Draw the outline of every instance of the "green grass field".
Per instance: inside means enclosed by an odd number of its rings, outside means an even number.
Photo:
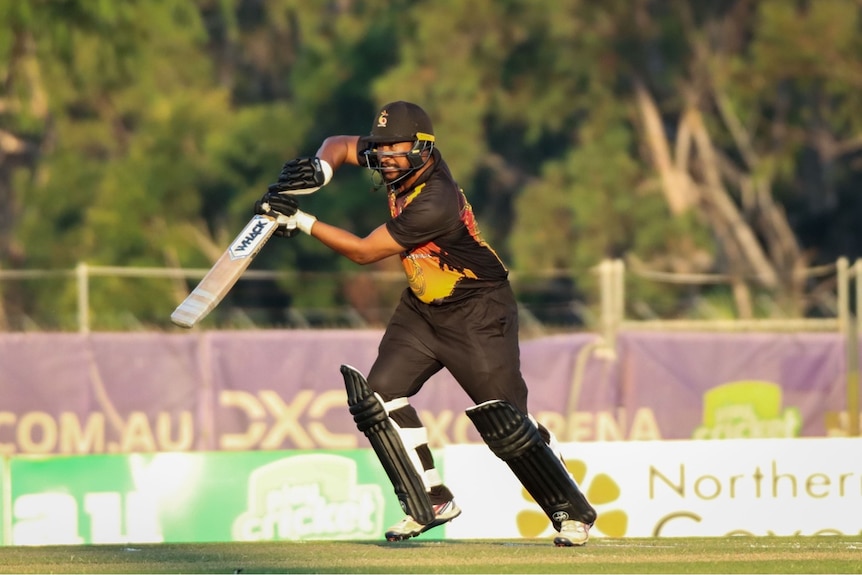
[[[418,539],[397,543],[375,542],[290,542],[79,546],[0,547],[0,573],[402,573],[862,573],[862,537],[821,536],[817,537],[738,537],[722,538],[594,539],[584,548],[556,548],[546,540],[469,540],[425,541]]]

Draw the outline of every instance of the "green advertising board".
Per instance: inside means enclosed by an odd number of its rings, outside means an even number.
[[[372,450],[318,451],[272,451],[30,457],[13,457],[9,462],[11,481],[4,502],[4,543],[17,545],[243,541],[337,539],[380,539],[386,527],[403,516],[388,479]],[[432,535],[428,538],[443,538],[445,529]]]
[[[4,518],[0,524],[0,542],[7,544],[8,535],[10,532],[10,527],[9,520],[10,516],[9,509],[10,507],[7,500],[9,492],[8,488],[10,483],[10,479],[8,471],[7,458],[4,456],[0,458],[0,478],[3,478],[0,482],[0,517]]]

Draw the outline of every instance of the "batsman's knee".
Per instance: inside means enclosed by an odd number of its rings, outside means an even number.
[[[388,417],[384,405],[372,394],[358,401],[354,404],[349,406],[349,410],[357,426],[358,430],[366,434],[376,426],[386,421]]]
[[[533,420],[508,402],[493,400],[469,408],[467,412],[483,439],[495,455],[505,462],[559,530],[561,522],[568,519],[574,519],[589,524],[595,522],[596,512],[588,502],[560,458],[544,440]]]

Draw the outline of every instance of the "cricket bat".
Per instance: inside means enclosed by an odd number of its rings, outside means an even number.
[[[172,322],[181,327],[190,328],[197,324],[219,304],[249,266],[254,258],[275,232],[278,226],[277,219],[266,215],[255,215],[233,241],[229,247],[215,263],[195,288],[175,310],[171,315]]]

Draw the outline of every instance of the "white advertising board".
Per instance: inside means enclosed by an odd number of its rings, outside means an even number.
[[[596,537],[661,537],[747,535],[762,536],[771,535],[862,534],[862,438],[807,438],[799,439],[765,439],[571,443],[561,445],[567,465],[600,515],[591,534]],[[448,538],[506,538],[552,536],[551,524],[504,463],[496,458],[485,445],[457,445],[444,448],[444,478],[464,513],[446,527]]]

